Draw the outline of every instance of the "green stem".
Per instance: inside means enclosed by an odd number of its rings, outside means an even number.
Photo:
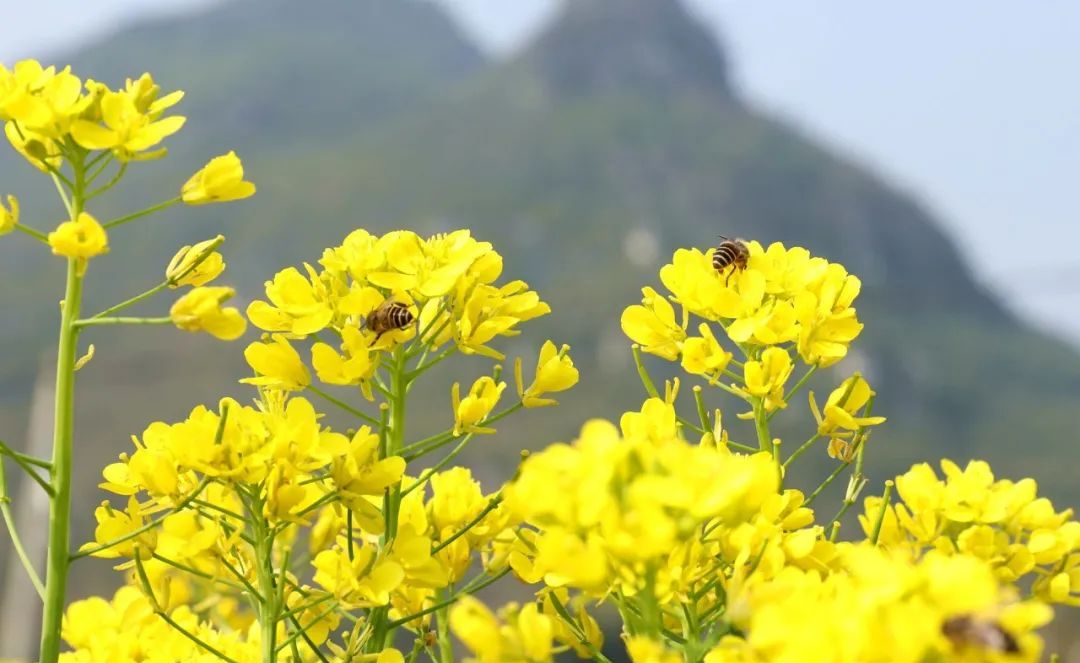
[[[115,174],[110,180],[110,181],[88,194],[87,201],[105,193],[119,182],[125,173],[128,165],[127,163],[122,163]],[[94,176],[94,178],[102,172],[107,165],[106,163]]]
[[[768,416],[765,410],[764,399],[758,399],[754,402],[753,411],[755,423],[755,429],[757,434],[759,449],[761,451],[771,451],[773,447],[768,424]]]
[[[12,541],[14,550],[39,596],[44,600],[45,588],[26,552],[17,531],[15,522],[11,511],[6,479],[6,474],[2,459],[0,459],[0,511]]]
[[[177,197],[128,215],[120,217],[102,225],[107,230],[130,222],[165,209],[181,201],[181,197]]]
[[[703,430],[710,431],[712,427],[703,398],[703,388],[699,385],[695,385],[692,390],[697,412],[701,426]]]
[[[106,309],[90,318],[94,319],[107,317],[149,298],[155,295],[180,281],[192,272],[200,265],[224,242],[224,238],[219,236],[197,256],[195,260],[182,272],[144,292]]]
[[[892,480],[885,481],[885,488],[881,508],[876,520],[870,537],[870,541],[873,545],[877,545],[885,517],[890,505],[892,492],[894,484]]]
[[[313,385],[308,385],[306,389],[330,403],[366,422],[372,425],[379,426],[379,421],[367,414],[327,393]]]
[[[134,325],[163,325],[172,324],[172,318],[166,317],[145,318],[141,317],[98,317],[75,321],[75,327],[78,328],[97,326]]]
[[[648,395],[652,398],[657,398],[659,395],[655,386],[644,365],[640,345],[634,344],[631,349],[635,365],[640,379]]]
[[[788,403],[791,399],[809,380],[816,372],[818,368],[817,366],[811,366],[806,372],[787,393],[784,398],[784,402]],[[780,410],[776,410],[767,417],[770,421]]]
[[[261,633],[262,663],[276,663],[278,651],[276,638],[280,609],[273,565],[273,535],[261,512],[261,501],[255,501],[251,506],[249,515],[251,520],[255,542],[256,574],[259,587],[259,593],[264,599],[259,608],[259,618]]]
[[[41,477],[33,467],[30,458],[23,454],[19,454],[13,451],[2,442],[0,442],[0,455],[8,456],[12,458],[21,469],[34,481],[39,485],[50,498],[55,494],[52,487],[45,479]],[[47,466],[47,462],[41,461]]]
[[[15,229],[46,244],[48,243],[47,234],[20,223],[15,225]]]
[[[454,663],[453,643],[450,636],[449,625],[449,613],[448,606],[454,602],[454,598],[451,594],[451,590],[449,587],[444,589],[440,592],[444,599],[437,607],[437,635],[439,655],[439,663]]]
[[[51,470],[51,465],[48,461],[26,454],[18,452],[2,441],[0,441],[0,453],[7,455],[15,459],[20,459],[27,464],[48,470]]]
[[[143,590],[149,599],[155,613],[172,628],[180,633],[202,649],[229,663],[237,663],[235,660],[221,652],[192,633],[176,622],[161,606],[156,597],[142,563],[140,551],[136,550],[134,557],[136,572]]]
[[[56,663],[60,652],[60,633],[66,595],[69,555],[75,369],[78,329],[75,325],[81,306],[82,282],[77,258],[69,258],[60,329],[55,394],[53,456],[50,476],[54,494],[52,499],[49,519],[45,598],[43,610],[40,657],[41,663]],[[81,186],[77,186],[74,197],[73,218],[81,212]],[[81,185],[81,169],[76,168],[76,180]]]
[[[792,454],[783,464],[785,468],[796,460],[800,456],[808,450],[817,440],[821,438],[820,434],[815,433],[815,434],[800,446]]]
[[[472,529],[475,526],[501,503],[502,499],[501,495],[495,495],[488,503],[474,518],[451,536],[434,546],[431,551],[432,556],[436,554]]]

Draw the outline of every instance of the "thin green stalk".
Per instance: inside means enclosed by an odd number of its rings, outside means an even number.
[[[87,195],[87,200],[95,198],[105,193],[117,184],[122,178],[126,172],[128,164],[126,163],[122,163],[113,177],[107,183],[96,189]],[[97,172],[94,177],[100,174],[101,170]],[[105,166],[105,164],[101,168],[102,172]]]
[[[812,446],[817,440],[821,438],[821,434],[815,433],[814,435],[796,449],[788,459],[782,464],[785,468],[792,463]]]
[[[443,601],[436,606],[437,637],[439,656],[439,663],[454,663],[453,643],[450,636],[449,625],[449,613],[448,606],[454,602],[455,598],[451,594],[451,589],[448,587],[443,589],[440,593],[443,597]]]
[[[306,389],[330,403],[366,422],[375,426],[379,425],[379,421],[373,417],[353,407],[322,390],[312,385],[308,385]]]
[[[181,201],[181,197],[177,197],[128,215],[123,216],[103,224],[103,227],[107,230],[133,221],[163,210]]]
[[[16,451],[2,441],[0,441],[0,454],[8,455],[14,459],[20,459],[30,465],[49,470],[51,469],[51,464],[49,461]]]
[[[755,425],[758,441],[759,451],[772,451],[772,441],[769,430],[768,419],[763,399],[758,399],[754,401],[753,410]]]
[[[436,554],[459,538],[467,533],[500,504],[502,500],[501,495],[495,495],[488,503],[474,518],[451,536],[434,546],[431,551],[432,556]]]
[[[648,373],[644,365],[640,345],[634,344],[631,348],[634,361],[639,377],[648,395],[652,398],[658,398],[659,395],[654,383]]]
[[[784,402],[788,403],[791,399],[809,380],[816,372],[819,368],[816,366],[811,366],[789,391],[787,393],[784,397]],[[768,419],[771,420],[779,411],[779,409],[768,415]]]
[[[803,506],[810,506],[813,502],[824,490],[828,486],[852,463],[848,462],[843,462],[835,468],[833,472],[812,492],[806,500]]]
[[[460,443],[435,465],[425,470],[420,478],[416,480],[406,488],[401,491],[401,497],[404,497],[427,482],[434,474],[440,471],[456,458],[465,448],[474,436],[470,433],[463,438]]]
[[[6,475],[2,458],[0,458],[0,511],[12,541],[12,545],[31,582],[40,598],[44,600],[45,588],[30,559],[26,552],[16,528],[15,522],[11,511],[6,479]]]
[[[11,457],[22,470],[34,481],[39,485],[50,498],[55,494],[51,486],[45,479],[41,477],[33,467],[32,458],[15,452],[6,445],[0,442],[0,455]],[[41,461],[47,466],[47,462]]]
[[[276,641],[277,627],[280,612],[279,593],[275,585],[275,575],[273,565],[273,543],[274,537],[262,515],[262,506],[259,500],[250,505],[249,513],[255,542],[256,573],[260,594],[264,599],[259,608],[259,618],[261,633],[262,663],[276,663],[278,650]]]
[[[703,391],[700,385],[695,385],[692,390],[697,412],[702,429],[707,430],[711,430],[711,425],[705,404],[703,398]]]
[[[15,229],[39,241],[48,244],[47,234],[20,223],[15,225]]]
[[[171,627],[183,635],[204,650],[229,663],[237,663],[236,661],[202,640],[179,624],[162,608],[156,597],[141,560],[139,551],[135,552],[134,559],[137,575],[143,590],[149,599],[155,613]]]
[[[106,309],[90,318],[94,319],[107,317],[149,298],[164,290],[183,279],[200,266],[224,241],[224,237],[219,236],[199,254],[191,264],[181,272],[173,277],[164,281],[144,292]]]
[[[870,538],[871,544],[877,545],[885,517],[891,502],[891,496],[894,484],[892,480],[885,481],[885,488],[880,511],[876,519]]]
[[[95,554],[135,538],[161,524],[168,515],[151,521],[142,526],[108,542],[70,554],[70,561]],[[204,477],[198,486],[173,509],[172,513],[179,512],[188,506],[199,495],[209,482],[209,477]]]
[[[81,328],[95,326],[138,325],[167,325],[173,322],[170,317],[163,317],[146,318],[142,317],[103,317],[80,320],[75,323],[76,329]]]
[[[78,331],[74,324],[78,318],[81,303],[82,283],[77,258],[68,258],[66,287],[62,310],[56,373],[53,453],[50,477],[53,488],[49,521],[45,597],[42,618],[41,646],[39,660],[43,663],[57,663],[60,651],[60,635],[66,592],[69,556],[73,423],[74,425],[74,399],[75,367]],[[72,212],[74,217],[81,212],[81,187],[77,187]],[[81,168],[76,168],[76,175],[81,185]]]

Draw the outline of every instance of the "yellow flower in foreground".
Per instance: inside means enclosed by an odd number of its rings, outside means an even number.
[[[205,331],[222,340],[234,340],[243,334],[246,328],[246,322],[236,307],[222,308],[221,304],[233,296],[236,292],[230,287],[197,287],[179,299],[170,310],[170,316],[176,326],[185,331]]]
[[[177,252],[168,265],[165,274],[171,288],[176,288],[184,285],[199,286],[205,285],[219,276],[224,270],[226,266],[221,254],[210,249],[224,240],[223,236],[219,235],[212,239],[197,243],[193,246],[184,246]]]
[[[117,159],[121,161],[154,159],[165,155],[165,148],[147,151],[182,128],[187,118],[180,116],[172,116],[162,119],[156,119],[155,115],[160,115],[160,110],[156,113],[147,113],[137,107],[137,99],[126,91],[114,91],[104,90],[100,101],[101,119],[105,126],[83,119],[76,119],[71,125],[71,135],[80,146],[92,150],[111,150]]]
[[[878,416],[857,416],[856,412],[863,409],[875,394],[868,383],[860,374],[856,373],[845,381],[829,395],[822,412],[818,410],[811,391],[810,403],[813,414],[818,423],[818,434],[823,435],[835,434],[837,429],[852,432],[859,429],[884,423],[886,418]]]
[[[452,390],[452,402],[455,418],[454,435],[459,435],[464,431],[476,433],[495,433],[494,429],[480,427],[476,425],[486,418],[496,406],[501,395],[506,386],[504,382],[496,383],[491,377],[485,376],[475,381],[468,394],[463,400],[460,396],[460,383],[454,383]]]
[[[784,400],[784,387],[794,368],[790,355],[783,349],[776,347],[770,347],[763,352],[759,360],[746,362],[744,368],[745,390],[752,396],[764,399],[765,408],[770,411],[787,406]]]
[[[48,242],[54,254],[84,260],[107,252],[109,248],[107,235],[104,229],[90,214],[84,212],[79,214],[76,220],[63,222],[52,232],[48,236]]]
[[[259,377],[242,379],[241,383],[276,387],[290,391],[302,390],[310,384],[310,373],[297,352],[283,335],[273,335],[272,343],[256,342],[249,345],[244,352],[245,359]]]
[[[541,613],[535,603],[530,603],[519,610],[515,604],[509,604],[500,612],[506,614],[506,624],[502,623],[483,603],[471,596],[465,596],[451,608],[449,620],[451,629],[467,648],[475,654],[478,663],[501,663],[505,661],[516,661],[540,663],[552,660],[553,650],[554,625],[551,618]]]
[[[626,308],[621,317],[621,327],[626,335],[641,346],[645,352],[657,355],[669,360],[675,360],[679,354],[679,344],[686,337],[685,326],[685,313],[682,325],[677,322],[674,308],[670,302],[651,288],[645,286],[642,290],[643,296],[642,305],[633,305]]]
[[[7,195],[7,208],[0,202],[0,236],[13,231],[19,220],[19,204],[17,199],[12,195]]]
[[[193,205],[232,201],[250,197],[256,192],[255,184],[243,180],[244,172],[241,161],[235,152],[231,152],[211,159],[204,168],[193,175],[182,187],[181,195],[183,202]]]
[[[543,345],[538,359],[536,375],[532,384],[526,389],[523,382],[521,361],[519,357],[515,363],[515,376],[519,394],[525,407],[540,407],[558,404],[553,399],[541,398],[544,394],[564,391],[575,385],[579,379],[579,373],[568,354],[569,346],[564,344],[561,349],[557,349],[554,343],[549,340]]]

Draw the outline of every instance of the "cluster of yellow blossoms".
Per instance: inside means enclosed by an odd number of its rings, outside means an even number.
[[[1037,630],[1051,619],[1050,603],[1080,604],[1080,524],[1037,494],[1034,480],[996,480],[986,463],[942,464],[944,479],[920,464],[863,502],[862,537],[840,542],[841,524],[869,482],[863,471],[869,432],[886,420],[873,412],[875,393],[862,374],[843,375],[822,403],[809,391],[810,435],[789,454],[769,425],[821,368],[837,367],[862,329],[853,306],[861,287],[857,276],[799,247],[745,243],[746,260],[724,266],[710,251],[680,249],[658,274],[669,295],[650,289],[621,316],[648,399],[616,424],[590,420],[576,439],[527,456],[510,483],[491,493],[454,461],[474,437],[520,409],[547,406],[579,380],[567,347],[544,342],[529,383],[520,357],[513,362],[514,398],[504,407],[506,358],[497,344],[550,309],[523,281],[501,282],[503,257],[465,230],[424,238],[406,230],[378,236],[357,229],[313,264],[279,271],[245,313],[227,305],[235,290],[211,284],[225,269],[220,236],[179,250],[159,285],[91,317],[81,317],[79,296],[89,260],[109,250],[109,230],[181,202],[193,205],[246,198],[255,192],[234,152],[214,158],[165,203],[100,224],[85,204],[118,183],[130,163],[165,155],[161,142],[181,128],[185,118],[169,114],[183,93],[163,94],[148,74],[117,89],[27,60],[0,72],[0,117],[9,141],[33,166],[55,179],[70,217],[47,234],[24,224],[14,195],[0,203],[0,235],[19,230],[68,259],[69,273],[61,326],[56,457],[51,462],[0,449],[45,488],[53,502],[48,587],[24,561],[45,603],[42,662],[171,661],[394,663],[455,660],[455,637],[477,663],[544,663],[565,652],[609,663],[597,610],[617,610],[626,651],[634,663],[748,663],[908,661],[1037,661],[1044,647]],[[229,340],[243,336],[248,320],[264,334],[243,351],[259,395],[251,406],[226,398],[175,423],[153,422],[105,472],[101,487],[117,497],[97,508],[94,540],[69,554],[67,538],[74,372],[94,353],[75,359],[79,330],[99,325],[167,324]],[[421,439],[409,438],[410,391],[456,353],[486,365],[470,382],[452,382],[443,415],[445,430]],[[74,602],[59,625],[67,564],[88,555],[116,560],[128,583],[113,596]],[[680,378],[656,389],[640,351],[679,363],[694,385],[695,417],[677,412]],[[821,442],[835,467],[810,494],[784,487],[794,462]],[[720,389],[753,421],[756,445],[731,439],[719,409],[707,406],[706,388]],[[531,590],[534,599],[491,611],[475,594],[510,574]],[[163,318],[127,318],[115,314],[164,290],[189,287]],[[835,517],[822,522],[811,506],[848,469],[848,486]],[[330,429],[315,403],[331,405],[349,420],[345,430]]]
[[[737,377],[744,383],[737,389],[770,411],[786,406],[784,387],[793,372],[792,350],[811,367],[828,367],[845,357],[850,344],[863,330],[852,305],[861,288],[861,281],[838,264],[813,256],[803,247],[787,248],[777,242],[764,249],[758,242],[748,242],[749,257],[745,269],[715,270],[710,253],[695,249],[676,250],[671,263],[660,269],[660,279],[671,294],[670,301],[651,287],[644,288],[642,304],[627,308],[621,318],[624,332],[646,352],[671,361],[679,360],[686,373],[702,376],[715,383],[726,377]],[[721,325],[723,334],[748,356],[738,376],[728,369],[734,354],[724,347],[710,323]],[[690,313],[703,320],[696,328],[700,336],[688,335]],[[677,317],[673,302],[682,308]]]
[[[106,502],[97,511],[95,541],[85,544],[79,554],[121,559],[161,620],[196,619],[210,640],[181,625],[208,652],[227,633],[243,646],[272,643],[279,660],[310,660],[332,654],[396,659],[401,654],[390,647],[394,631],[403,627],[423,637],[436,619],[449,644],[447,607],[509,573],[508,553],[519,534],[500,493],[485,494],[468,469],[448,466],[475,434],[495,432],[490,425],[519,409],[555,404],[549,395],[572,387],[579,376],[566,350],[549,341],[542,347],[532,382],[526,385],[520,358],[515,364],[517,403],[495,413],[506,384],[500,381],[504,356],[493,346],[500,336],[516,335],[520,324],[550,311],[520,280],[497,286],[503,260],[491,245],[461,231],[425,239],[405,230],[377,237],[360,229],[323,255],[321,271],[285,269],[266,284],[267,301],[252,302],[247,316],[267,334],[244,350],[260,395],[254,407],[225,398],[214,411],[200,405],[182,423],[152,423],[135,442],[135,450],[105,469],[102,487],[128,500],[123,510]],[[447,419],[453,422],[444,432],[412,443],[405,438],[407,395],[415,382],[458,350],[495,364],[463,396],[460,384],[453,383]],[[196,288],[172,309],[173,320],[194,293],[220,290],[204,286],[224,269],[215,239],[181,250],[165,272],[170,285]],[[304,390],[352,416],[357,427],[343,434],[326,428]],[[409,474],[407,464],[452,445],[432,469]],[[228,338],[228,319],[213,327],[208,317],[193,315],[211,333]],[[177,582],[191,598],[171,610],[158,602],[177,594]],[[310,338],[311,371],[296,347]],[[368,412],[348,392],[380,403]],[[251,606],[222,615],[218,603]],[[339,398],[313,383],[312,374],[328,389],[346,387]],[[398,307],[397,319],[379,319],[388,306]],[[467,577],[478,561],[480,572]]]
[[[1046,601],[1076,605],[1080,604],[1080,560],[1074,556],[1080,549],[1080,523],[1072,519],[1072,509],[1058,513],[1048,499],[1037,497],[1035,480],[996,480],[986,462],[972,461],[963,469],[945,459],[941,464],[945,479],[939,479],[929,464],[920,464],[896,479],[896,487],[902,502],[885,508],[880,539],[882,544],[917,556],[928,550],[974,556],[990,564],[1001,581],[1011,583],[1030,578],[1034,595]],[[865,513],[859,518],[865,527],[882,513],[882,498],[870,497],[865,500]]]

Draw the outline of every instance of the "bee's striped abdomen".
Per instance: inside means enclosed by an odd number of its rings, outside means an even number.
[[[721,244],[714,249],[712,256],[712,266],[718,272],[722,272],[730,266],[734,266],[733,272],[738,269],[745,269],[749,258],[749,250],[744,242],[738,239],[732,240],[725,239]]]

